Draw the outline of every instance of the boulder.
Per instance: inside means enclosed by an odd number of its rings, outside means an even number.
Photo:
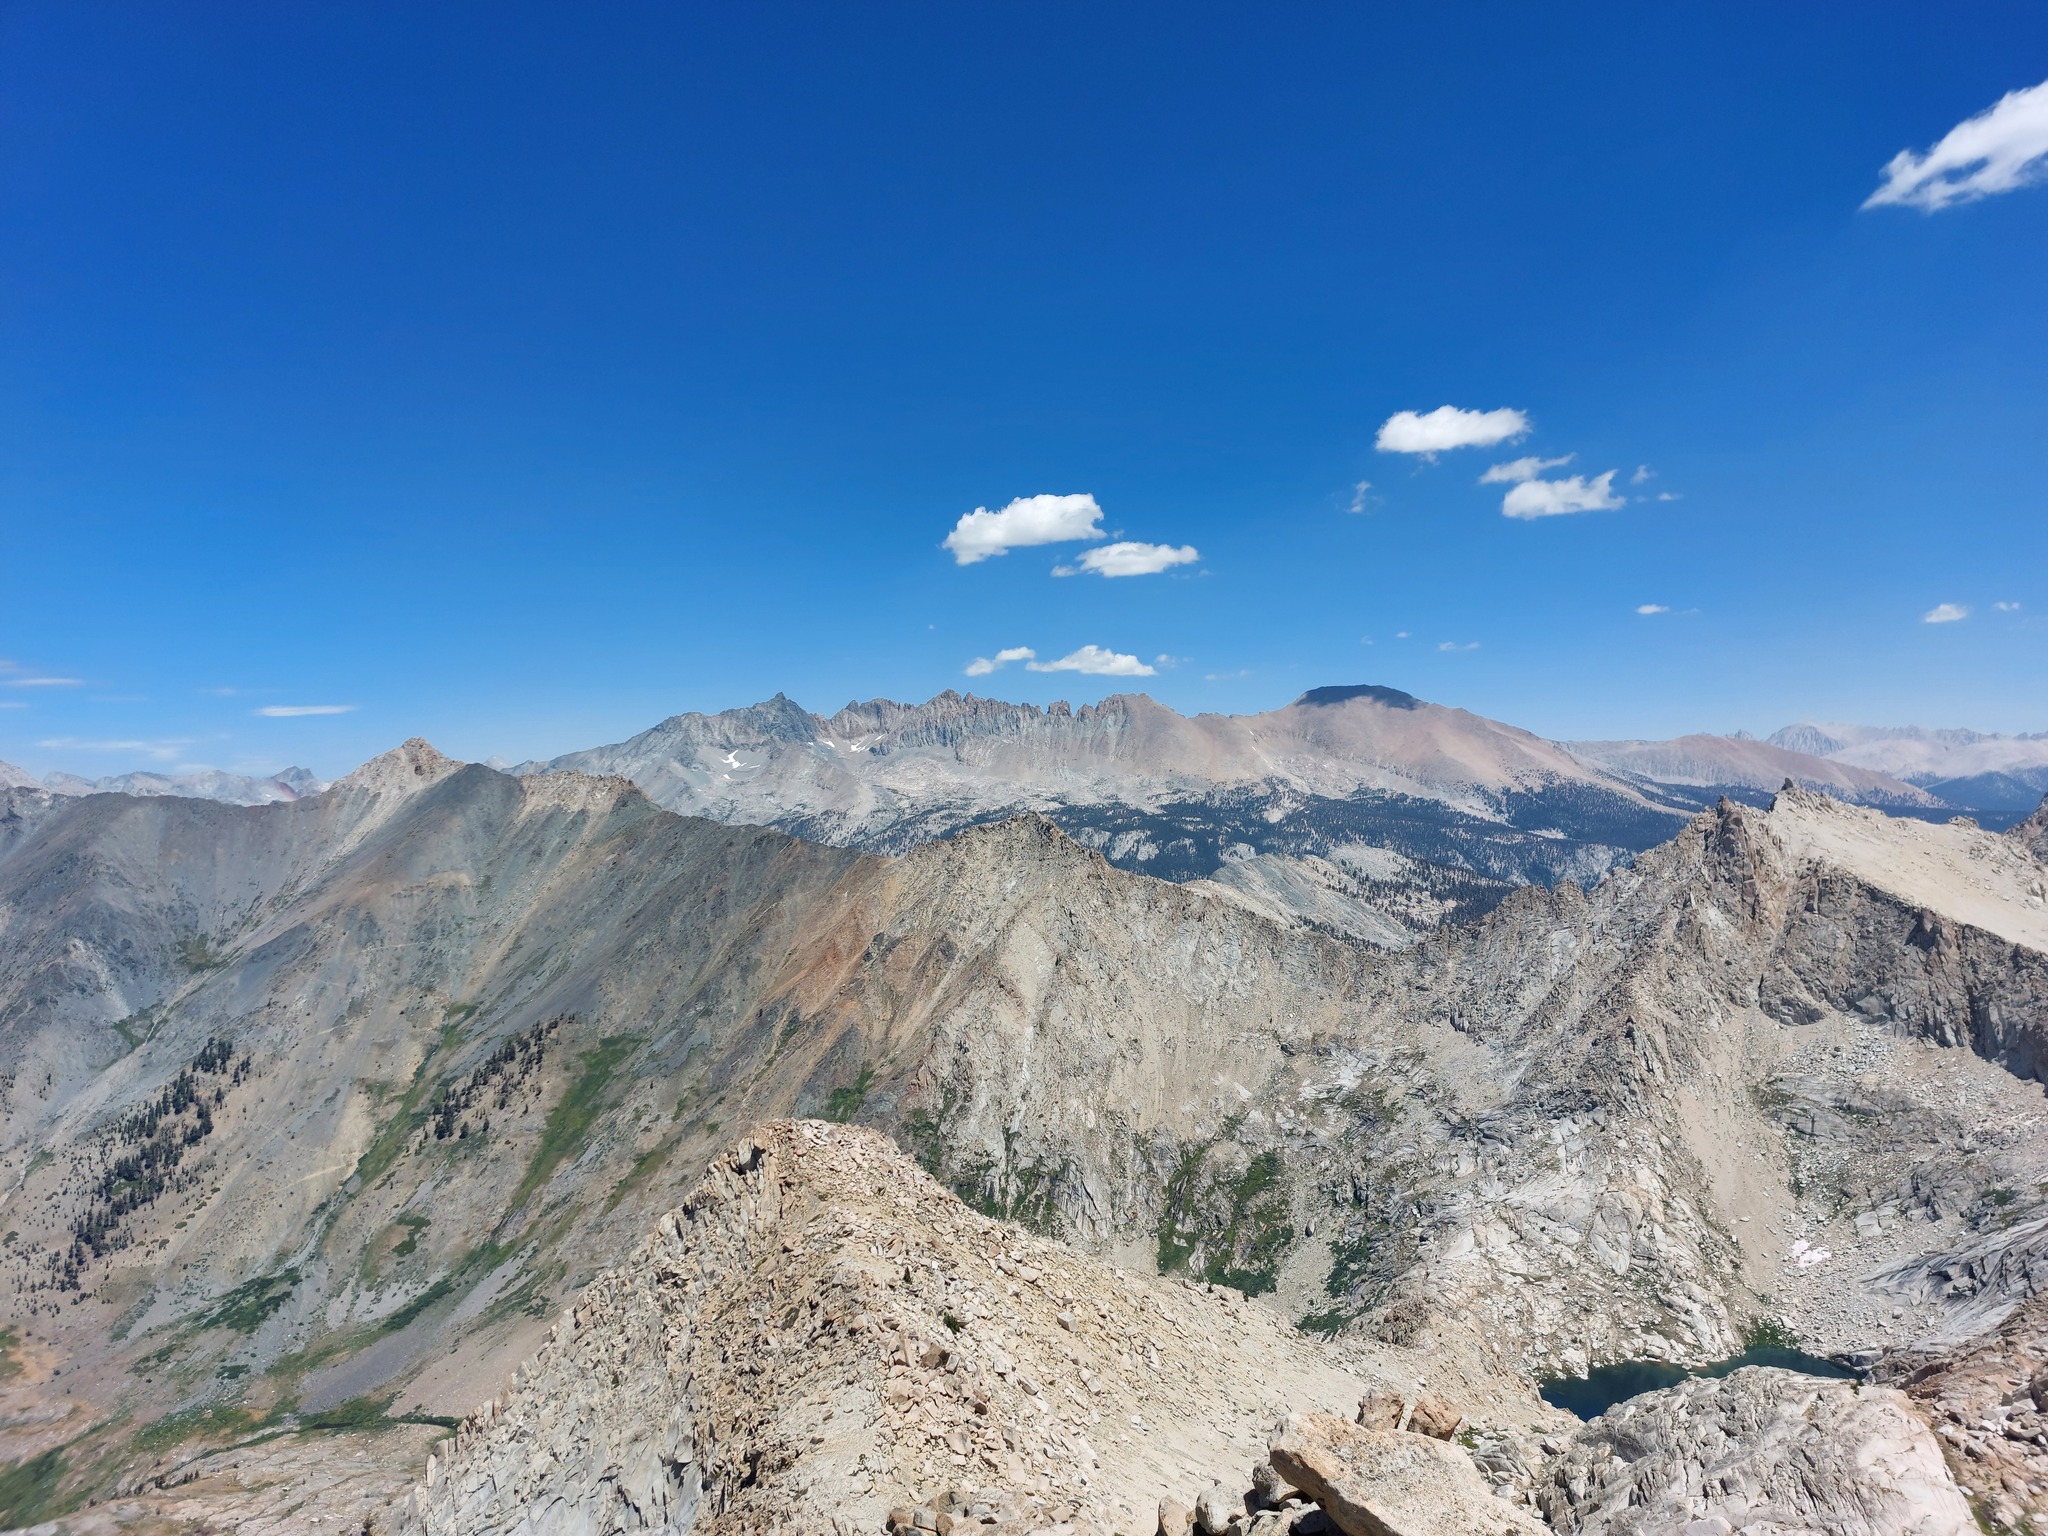
[[[1468,1456],[1457,1445],[1400,1430],[1355,1425],[1329,1413],[1311,1412],[1291,1415],[1274,1431],[1269,1457],[1276,1472],[1315,1501],[1343,1536],[1548,1536],[1544,1525],[1494,1496]]]

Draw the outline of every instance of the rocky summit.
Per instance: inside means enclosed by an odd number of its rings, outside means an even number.
[[[185,797],[0,790],[0,1278],[0,1514],[62,1530],[1089,1530],[1282,1536],[1283,1531],[1941,1531],[2048,1516],[2036,1451],[2048,1172],[2048,883],[2038,815],[2009,831],[1887,814],[1788,784],[1766,807],[1723,800],[1596,879],[1519,887],[1467,922],[1420,922],[1396,945],[1299,917],[1251,885],[1149,879],[1028,813],[883,855],[665,811],[625,777],[461,765],[416,740],[302,799],[243,806]],[[1537,1391],[1578,1381],[1581,1394],[1582,1422]]]

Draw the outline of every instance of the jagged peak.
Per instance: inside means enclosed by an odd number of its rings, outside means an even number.
[[[465,764],[444,755],[423,738],[414,736],[395,748],[369,760],[339,781],[334,788],[362,790],[377,794],[405,794],[426,788],[460,770]]]

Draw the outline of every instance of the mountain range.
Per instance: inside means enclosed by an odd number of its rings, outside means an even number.
[[[1500,1497],[1504,1520],[1595,1532],[1662,1493],[1611,1482],[1621,1421],[1579,1422],[1535,1398],[1534,1383],[1615,1365],[1704,1364],[1782,1338],[1871,1367],[1975,1347],[2032,1294],[2048,1176],[2048,813],[2010,830],[1896,815],[1799,788],[1683,814],[1632,781],[1511,728],[1379,690],[1339,690],[1236,722],[1123,701],[1066,713],[964,701],[818,723],[782,701],[737,724],[699,717],[634,750],[636,774],[490,770],[410,742],[307,798],[243,807],[186,797],[0,790],[0,1279],[9,1307],[0,1371],[0,1509],[22,1523],[80,1506],[253,1531],[303,1529],[308,1507],[353,1529],[506,1530],[513,1489],[534,1530],[753,1529],[834,1503],[855,1529],[976,1478],[1021,1519],[1107,1530],[1263,1440],[1275,1408],[1331,1405],[1345,1390],[1450,1393],[1443,1484]],[[1055,812],[1122,813],[1157,786],[1169,806],[1336,807],[1428,806],[1463,819],[1449,846],[1567,840],[1552,820],[1669,830],[1584,877],[1507,889],[1478,916],[1418,926],[1398,948],[1274,914],[1211,873],[1174,884],[1122,868],[1034,809],[994,820],[1001,786],[1027,778]],[[1756,1477],[1715,1487],[1770,1489],[1789,1463],[1844,1468],[1805,1529],[1840,1530],[1876,1496],[1857,1443],[1905,1458],[1930,1532],[1960,1498],[1908,1396],[1803,1398],[1737,1371],[1727,1401],[1688,1387],[1656,1410],[1672,1487],[1697,1487],[1729,1443],[1683,1427],[1725,1416],[1788,1427],[1737,1440]],[[887,854],[737,823],[742,804],[890,837]],[[1257,1360],[1198,1346],[1249,1304],[1287,1339]],[[891,1141],[924,1195],[895,1164],[787,1118],[865,1126]],[[687,792],[730,821],[660,807]]]

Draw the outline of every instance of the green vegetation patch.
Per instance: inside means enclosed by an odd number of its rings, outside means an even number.
[[[66,1470],[65,1448],[57,1447],[0,1471],[0,1524],[10,1529],[35,1524],[68,1512],[79,1502],[80,1495],[64,1496],[61,1486]]]
[[[829,1096],[826,1112],[826,1119],[840,1123],[850,1122],[864,1105],[875,1075],[872,1066],[863,1065],[854,1084],[834,1089]]]
[[[643,1042],[639,1036],[606,1037],[579,1058],[577,1076],[550,1112],[543,1132],[524,1176],[508,1202],[508,1211],[516,1212],[534,1192],[544,1187],[558,1167],[574,1153],[580,1152],[602,1109],[612,1081],[633,1050]]]
[[[297,1269],[291,1269],[276,1275],[258,1276],[227,1292],[194,1321],[193,1327],[203,1330],[220,1327],[244,1334],[252,1333],[266,1320],[285,1305],[301,1278]]]
[[[1211,1167],[1211,1155],[1218,1143],[1204,1141],[1183,1149],[1165,1189],[1162,1213],[1157,1233],[1157,1256],[1161,1273],[1189,1271],[1209,1282],[1255,1296],[1273,1291],[1294,1230],[1281,1155],[1274,1148],[1255,1153],[1237,1173]],[[1225,1131],[1235,1132],[1235,1121]]]

